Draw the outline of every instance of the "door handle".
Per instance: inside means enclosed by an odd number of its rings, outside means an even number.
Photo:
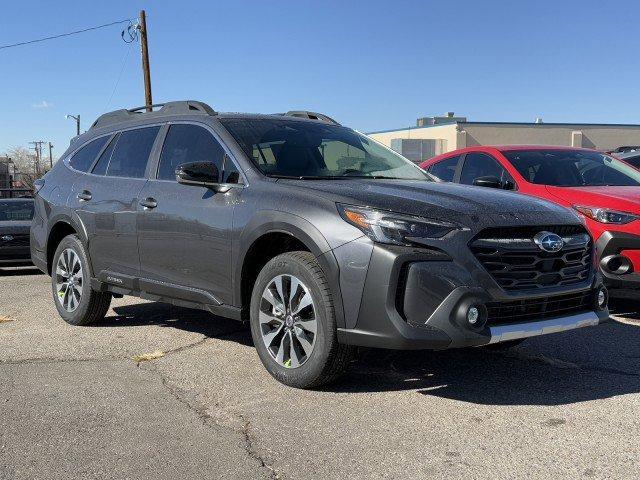
[[[145,208],[143,209],[152,209],[157,207],[157,201],[153,198],[149,197],[145,199],[140,201],[139,204]]]
[[[81,201],[87,201],[92,199],[92,195],[90,191],[86,190],[83,190],[83,191],[77,194],[77,198]]]

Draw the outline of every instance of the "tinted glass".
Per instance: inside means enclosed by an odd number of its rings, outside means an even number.
[[[137,178],[143,178],[145,173],[147,162],[156,137],[160,127],[156,126],[125,131],[121,133],[110,159],[107,171],[107,176]]]
[[[118,133],[111,141],[108,147],[104,150],[95,166],[92,171],[93,174],[100,175],[105,175],[109,162],[111,155],[120,135]]]
[[[499,180],[503,180],[504,169],[494,158],[486,154],[480,153],[470,153],[466,155],[461,174],[460,183],[469,185],[473,185],[474,180],[480,177],[485,177],[489,176],[498,178]]]
[[[0,201],[0,221],[28,221],[32,219],[34,215],[34,203],[30,200],[18,201]]]
[[[225,155],[223,178],[223,183],[240,183],[240,175],[238,170],[233,162],[228,155]]]
[[[640,168],[640,155],[636,156],[627,157],[623,158],[624,162],[628,163],[636,168]]]
[[[221,121],[249,157],[263,173],[270,176],[304,178],[394,178],[424,180],[431,180],[430,176],[405,158],[375,142],[371,139],[348,128],[319,122],[269,118],[262,119],[232,118],[222,118]]]
[[[623,162],[603,154],[594,151],[572,150],[515,150],[502,152],[526,180],[532,183],[555,186],[577,187],[586,186],[640,186],[640,172]]]
[[[88,170],[109,138],[109,136],[104,136],[90,142],[75,153],[69,162],[70,166],[77,170],[84,172],[88,171]]]
[[[454,178],[456,169],[460,156],[454,156],[441,161],[429,167],[429,172],[437,177],[441,180],[447,182],[452,182]]]
[[[177,124],[170,127],[163,145],[157,176],[158,179],[167,180],[176,180],[175,173],[176,168],[182,164],[190,162],[214,162],[220,172],[222,172],[224,151],[219,142],[204,128],[195,125]]]

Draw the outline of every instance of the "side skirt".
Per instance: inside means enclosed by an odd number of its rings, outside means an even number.
[[[91,285],[94,290],[101,291],[108,291],[116,294],[132,296],[148,300],[166,303],[187,308],[192,308],[207,311],[216,315],[234,320],[243,321],[241,308],[223,304],[216,298],[208,292],[197,289],[118,274],[106,271],[101,271],[97,278],[91,278]]]

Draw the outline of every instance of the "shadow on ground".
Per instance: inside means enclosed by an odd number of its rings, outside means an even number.
[[[153,302],[114,307],[115,316],[108,316],[98,325],[102,327],[125,327],[149,325],[158,325],[164,327],[170,327],[204,335],[211,338],[222,338],[234,341],[249,346],[253,345],[248,325],[237,321],[216,316],[204,311],[180,307],[163,303]]]
[[[615,315],[634,320],[640,320],[640,299],[636,300],[625,299],[621,298],[612,298],[610,301],[610,310],[613,315]]]
[[[593,400],[640,392],[640,325],[612,321],[602,325],[528,340],[520,346],[501,352],[480,348],[462,349],[438,352],[424,351],[392,351],[371,349],[362,351],[347,374],[335,383],[323,388],[328,392],[375,392],[413,390],[420,394],[485,405],[559,405]],[[252,340],[248,326],[204,312],[158,303],[143,303],[134,305],[115,307],[116,316],[107,317],[101,325],[112,327],[126,327],[140,325],[157,325],[195,332],[214,338],[220,338],[251,346]]]

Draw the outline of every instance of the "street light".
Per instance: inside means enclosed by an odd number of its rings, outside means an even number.
[[[65,117],[67,119],[73,119],[76,121],[76,125],[77,135],[80,135],[80,115],[78,115],[76,116],[67,114]]]

